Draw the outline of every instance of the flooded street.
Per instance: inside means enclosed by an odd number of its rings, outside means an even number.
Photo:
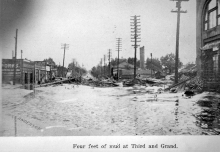
[[[151,135],[216,135],[220,134],[220,125],[219,98],[215,98],[207,97],[197,102],[205,94],[200,94],[188,99],[182,97],[182,93],[164,93],[158,94],[156,98],[154,94],[147,94],[145,88],[140,86],[130,87],[96,88],[82,85],[78,86],[71,84],[65,84],[62,86],[53,86],[37,88],[34,95],[33,91],[20,100],[13,103],[8,95],[3,96],[3,111],[5,118],[3,124],[5,124],[4,129],[4,136],[14,136],[14,121],[15,115],[18,120],[16,122],[17,136],[60,136],[89,135],[93,136],[112,135],[136,135],[140,136]],[[6,88],[5,91],[10,92]]]

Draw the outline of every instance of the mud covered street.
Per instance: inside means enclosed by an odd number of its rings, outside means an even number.
[[[151,135],[217,135],[220,133],[219,100],[219,95],[212,96],[212,100],[210,100],[211,93],[205,93],[199,94],[189,99],[183,98],[181,93],[164,93],[158,94],[156,98],[154,94],[146,93],[146,88],[142,86],[126,87],[99,88],[87,86],[68,84],[56,86],[52,86],[37,88],[34,95],[33,90],[27,90],[22,96],[21,89],[8,89],[3,87],[3,110],[4,122],[3,131],[4,136],[15,136],[15,115],[16,121],[17,136],[77,136],[84,135],[88,136],[129,135],[136,135],[140,136]]]

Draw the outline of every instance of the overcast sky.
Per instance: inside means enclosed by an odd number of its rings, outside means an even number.
[[[18,28],[18,58],[20,58],[20,50],[23,50],[23,58],[39,61],[49,57],[53,58],[56,63],[62,65],[63,61],[63,51],[60,44],[65,43],[69,44],[69,48],[66,52],[65,67],[75,58],[79,63],[88,69],[98,64],[103,56],[108,54],[108,49],[112,49],[112,58],[117,57],[116,46],[116,38],[122,38],[122,50],[120,54],[123,58],[134,57],[134,51],[133,44],[130,37],[131,32],[130,28],[130,16],[136,15],[140,15],[141,35],[141,40],[140,45],[145,47],[145,60],[152,52],[154,57],[160,58],[168,53],[175,53],[176,41],[176,33],[177,13],[171,13],[171,9],[176,10],[176,3],[169,0],[34,0],[3,0],[3,13],[1,33],[3,58],[11,58],[12,54],[12,50],[15,50],[15,32]],[[187,10],[187,13],[181,14],[180,37],[180,58],[183,63],[191,62],[195,62],[196,56],[196,0],[191,0],[188,2],[182,2],[182,10]],[[137,55],[139,59],[139,50]]]

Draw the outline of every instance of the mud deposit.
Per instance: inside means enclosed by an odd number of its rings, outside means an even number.
[[[134,88],[130,87],[124,88],[117,87],[111,88],[97,88],[86,86],[74,86],[71,84],[65,84],[62,86],[53,86],[38,88],[36,89],[35,94],[32,93],[20,99],[19,101],[7,103],[8,95],[3,97],[4,129],[4,136],[14,136],[14,115],[24,121],[17,121],[17,136],[69,136],[90,135],[94,136],[111,135],[111,136],[118,135],[136,135],[140,136],[151,135],[218,135],[220,132],[220,115],[219,108],[220,110],[219,98],[206,96],[207,97],[201,97],[197,95],[189,99],[182,98],[182,93],[171,94],[169,93],[160,93],[155,99],[155,94],[148,93],[144,88]],[[23,122],[27,122],[42,129],[40,130],[32,127]]]

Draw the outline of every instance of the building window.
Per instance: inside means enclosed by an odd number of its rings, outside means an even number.
[[[213,56],[213,70],[217,75],[219,67],[218,68],[219,61],[218,63],[219,58],[218,60],[218,54],[217,54]]]
[[[220,0],[211,0],[206,7],[205,11],[204,22],[204,30],[206,30],[216,27],[218,25],[220,25]]]

